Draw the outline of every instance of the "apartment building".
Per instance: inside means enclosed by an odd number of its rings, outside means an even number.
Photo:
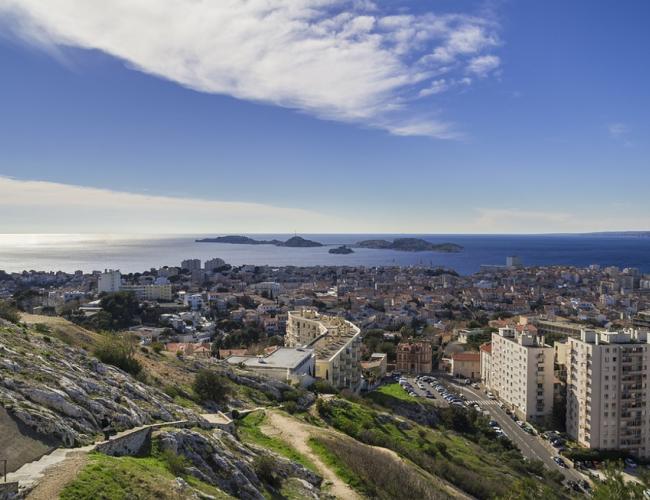
[[[105,270],[104,273],[100,274],[98,280],[98,293],[114,293],[120,291],[121,287],[121,274],[119,270]]]
[[[625,451],[636,456],[645,458],[650,457],[650,418],[647,412],[648,389],[647,384],[650,355],[648,348],[649,338],[648,332],[633,330],[618,332],[599,332],[583,330],[579,339],[570,338],[567,367],[567,411],[566,422],[568,435],[584,447]]]
[[[133,292],[139,300],[158,301],[170,302],[173,296],[171,284],[148,284],[144,285],[138,284],[134,284],[130,285],[122,285],[121,290]]]
[[[542,421],[552,413],[554,384],[554,349],[544,344],[544,338],[534,334],[509,328],[500,328],[498,332],[492,334],[489,382],[488,388],[497,395],[499,399],[511,408],[521,420]]]
[[[338,389],[347,388],[356,391],[360,388],[361,378],[361,333],[359,328],[351,322],[339,317],[320,314],[316,311],[308,309],[289,312],[285,338],[285,346],[313,349],[315,354],[315,374],[317,378],[325,379]]]

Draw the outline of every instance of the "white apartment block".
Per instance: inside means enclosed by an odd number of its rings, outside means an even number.
[[[204,270],[207,272],[211,272],[215,269],[221,268],[221,267],[225,266],[225,262],[223,259],[217,258],[212,258],[214,259],[207,260],[205,261],[204,266]]]
[[[552,414],[554,382],[554,348],[544,345],[544,338],[527,332],[519,332],[511,328],[500,328],[498,333],[492,333],[489,381],[488,388],[518,416],[522,420],[542,421]]]
[[[202,270],[201,269],[201,260],[199,259],[186,259],[188,260],[183,260],[181,263],[181,269],[186,269],[190,271]]]
[[[302,347],[315,350],[316,364],[315,374],[317,378],[325,379],[338,389],[348,388],[355,391],[360,388],[361,380],[361,333],[359,327],[341,317],[322,315],[313,310],[304,310],[288,312],[288,317],[285,343],[286,347]]]
[[[119,270],[114,270],[105,270],[104,273],[100,274],[98,280],[98,293],[114,293],[120,291],[121,287],[121,274]]]
[[[639,457],[650,458],[650,416],[647,412],[649,351],[648,346],[650,337],[646,331],[627,330],[620,332],[606,332],[582,331],[579,339],[570,338],[567,365],[567,409],[566,422],[568,435],[582,446],[599,449],[622,450]]]
[[[134,293],[137,298],[141,300],[170,302],[172,299],[172,288],[171,284],[163,284],[159,285],[155,284],[147,285],[133,284],[135,285],[122,285],[121,289],[124,291],[129,291]]]

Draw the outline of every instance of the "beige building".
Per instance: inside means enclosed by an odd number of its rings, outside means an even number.
[[[124,291],[129,291],[134,293],[138,299],[142,300],[171,302],[172,298],[172,284],[154,285],[155,284],[145,285],[133,284],[135,285],[122,285],[121,290]]]
[[[492,348],[488,388],[497,395],[499,399],[509,406],[521,420],[542,421],[552,413],[554,384],[554,351],[552,347],[545,345],[543,337],[509,328],[500,328],[498,333],[492,333]]]
[[[566,422],[568,435],[583,446],[591,448],[621,450],[643,458],[650,457],[650,420],[647,410],[648,389],[647,384],[650,355],[648,348],[649,336],[647,332],[634,331],[612,332],[599,332],[583,330],[579,339],[569,338],[569,361],[567,365],[567,413]]]
[[[244,368],[274,379],[291,383],[297,383],[304,386],[308,385],[312,382],[315,369],[314,351],[310,349],[281,347],[265,355],[258,356],[246,355],[231,355],[225,359],[229,364],[238,365]]]
[[[490,382],[491,358],[492,347],[491,343],[485,343],[480,346],[480,363],[481,381],[485,386],[490,387]]]
[[[465,378],[475,380],[480,378],[480,353],[468,351],[469,352],[460,352],[452,354],[451,359],[450,371],[452,376]]]
[[[285,346],[290,347],[301,347],[313,349],[315,354],[315,377],[326,380],[338,389],[347,388],[357,391],[360,387],[361,379],[361,338],[360,329],[352,323],[340,317],[323,315],[313,310],[306,309],[298,311],[289,311],[285,339]]]
[[[427,374],[432,372],[432,347],[430,343],[425,341],[408,341],[404,342],[400,342],[397,347],[397,355],[396,370],[401,373],[416,374]]]

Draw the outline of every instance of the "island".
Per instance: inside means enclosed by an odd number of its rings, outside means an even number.
[[[369,240],[365,240],[357,243],[356,246],[361,248],[380,249],[387,249],[401,251],[409,251],[414,252],[429,251],[453,253],[462,251],[463,247],[457,244],[451,243],[443,243],[437,244],[431,243],[419,238],[397,238],[391,241],[381,239]]]
[[[234,244],[257,245],[273,245],[281,247],[292,247],[296,248],[313,247],[320,247],[324,244],[297,236],[292,237],[285,241],[281,241],[276,239],[270,240],[256,240],[250,237],[235,235],[230,236],[224,236],[209,238],[196,239],[195,242],[202,243],[219,243]]]
[[[349,247],[345,245],[343,245],[338,247],[329,249],[327,253],[334,254],[340,254],[342,255],[354,253],[354,251]]]

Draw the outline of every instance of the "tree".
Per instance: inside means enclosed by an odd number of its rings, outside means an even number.
[[[605,476],[605,480],[596,484],[593,491],[592,498],[595,500],[640,500],[645,499],[644,494],[645,486],[639,483],[630,481],[626,482],[621,472],[621,468],[620,464],[608,462],[604,472]]]
[[[115,292],[117,293],[108,294],[101,299],[100,304],[105,315],[100,317],[101,322],[106,324],[106,329],[113,330],[117,330],[126,328],[130,326],[134,323],[140,312],[140,307],[139,302],[136,297],[132,292]]]
[[[13,323],[18,323],[20,317],[17,309],[12,306],[12,305],[5,301],[0,301],[0,318],[4,319]]]
[[[196,374],[193,385],[194,391],[201,401],[204,402],[211,401],[217,403],[225,402],[230,391],[230,389],[222,376],[214,371],[207,369],[202,369]]]

